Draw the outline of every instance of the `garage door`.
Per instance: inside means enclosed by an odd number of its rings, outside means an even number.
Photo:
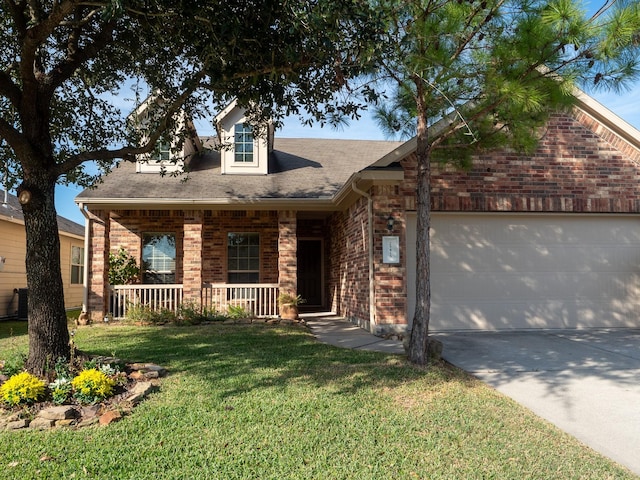
[[[639,326],[640,284],[640,217],[634,216],[467,214],[432,214],[431,275],[432,301],[430,328],[434,330],[469,329],[491,330],[502,329],[608,327]],[[415,257],[416,217],[410,214],[407,224],[408,286],[408,318],[412,320],[415,307]]]

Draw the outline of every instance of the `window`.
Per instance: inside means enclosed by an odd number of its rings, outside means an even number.
[[[260,264],[259,253],[259,234],[255,233],[228,233],[228,282],[232,284],[243,283],[259,283]]]
[[[254,161],[253,150],[253,135],[251,126],[247,124],[235,124],[235,140],[234,142],[235,162],[244,163],[251,163]]]
[[[71,284],[83,284],[84,276],[84,247],[72,246],[71,249]]]
[[[170,161],[170,144],[167,142],[159,142],[156,147],[152,155],[152,159],[160,162],[163,161]]]
[[[143,283],[150,284],[171,284],[175,283],[175,268],[176,250],[175,235],[163,233],[148,233],[143,235],[143,240],[142,263],[144,272]]]

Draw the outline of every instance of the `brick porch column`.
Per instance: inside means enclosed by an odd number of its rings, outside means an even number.
[[[278,226],[279,224],[278,249],[278,278],[279,292],[284,293],[297,294],[297,222],[296,211],[279,211]]]
[[[203,212],[199,211],[185,211],[184,218],[184,228],[183,253],[182,257],[183,265],[183,302],[192,302],[200,305],[202,301],[202,263],[203,241]]]
[[[88,283],[87,288],[88,292],[87,307],[88,313],[92,322],[102,322],[108,310],[109,289],[108,274],[110,242],[110,220],[108,211],[98,211],[90,213],[89,234],[90,238],[88,259],[90,264],[85,267],[88,269]]]

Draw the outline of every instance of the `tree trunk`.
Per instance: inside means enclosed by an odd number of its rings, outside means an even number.
[[[431,301],[430,286],[430,164],[428,129],[421,79],[417,80],[417,105],[418,109],[417,128],[417,146],[416,150],[417,162],[417,185],[416,189],[417,203],[417,225],[416,254],[417,258],[416,287],[416,304],[408,352],[408,357],[411,362],[418,365],[426,365],[428,361],[428,329],[430,318],[430,305]]]
[[[28,371],[41,376],[47,369],[52,368],[58,358],[70,359],[69,334],[66,317],[60,259],[60,244],[54,199],[55,195],[55,180],[49,180],[45,174],[42,179],[31,175],[19,188],[17,193],[21,201],[24,215],[27,242],[26,251],[26,265],[28,296],[28,318],[29,352],[26,366]]]

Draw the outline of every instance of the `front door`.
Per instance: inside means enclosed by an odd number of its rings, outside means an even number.
[[[322,273],[323,257],[322,240],[318,239],[298,239],[297,264],[297,272],[298,292],[306,301],[305,306],[316,307],[323,307],[323,284]]]

